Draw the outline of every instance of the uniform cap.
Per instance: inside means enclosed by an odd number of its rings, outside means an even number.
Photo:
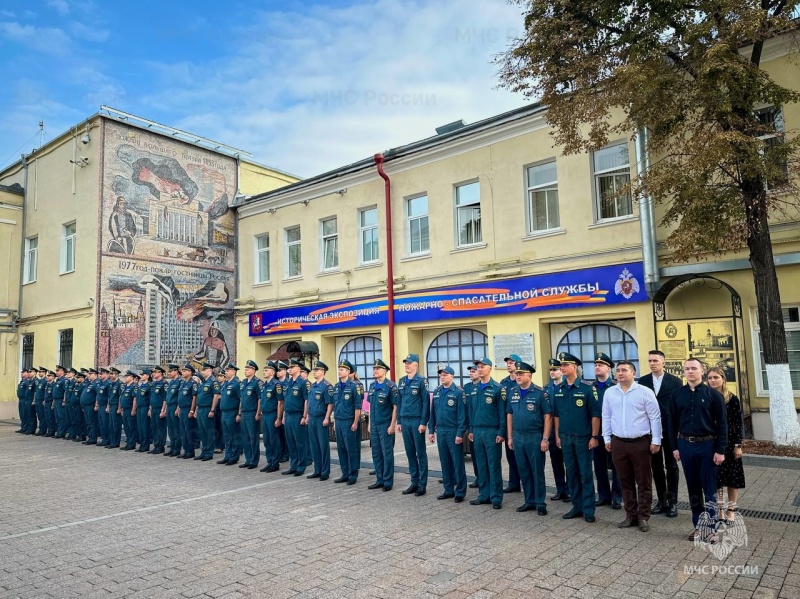
[[[99,371],[99,373],[103,373],[108,374],[110,373],[109,369],[105,368],[100,368]]]
[[[205,362],[201,364],[201,368],[202,370],[209,369],[213,370],[214,368],[214,366],[213,365],[206,362]]]
[[[48,370],[47,373],[48,376],[56,376],[55,372],[51,370]]]
[[[177,364],[170,364],[169,363],[168,368],[170,371],[176,371],[180,370],[180,366]]]
[[[139,378],[137,374],[130,370],[129,370],[125,372],[125,376],[130,376],[135,378]]]
[[[315,370],[320,369],[326,372],[330,369],[329,368],[324,362],[318,361],[314,364],[313,370],[314,369]]]
[[[352,363],[348,360],[347,359],[343,359],[339,362],[338,367],[340,368],[344,368],[348,369],[351,373],[355,372],[355,368]]]
[[[476,371],[477,369],[476,365],[474,364],[472,364],[468,366],[468,370],[471,371]]]
[[[85,378],[86,374],[87,373],[83,372],[79,371],[80,372],[76,372],[76,377],[83,378]]]
[[[239,367],[232,363],[229,363],[229,364],[225,366],[225,370],[231,370],[238,371],[239,369]]]
[[[56,371],[59,370],[65,371],[66,369],[65,367],[61,365],[57,365],[55,369]]]
[[[67,371],[74,374],[75,375],[79,374],[78,373],[78,372],[75,368],[71,368]]]
[[[493,365],[492,361],[487,357],[485,356],[475,361],[474,362],[475,365],[482,364],[489,366],[493,366]]]
[[[264,368],[269,368],[276,371],[280,369],[277,362],[273,360],[268,360]]]
[[[437,374],[446,373],[453,376],[455,375],[455,372],[453,368],[449,366],[445,366],[437,371]]]
[[[529,373],[535,373],[535,368],[531,365],[527,363],[518,360],[515,364],[515,368],[516,372]]]
[[[185,363],[181,369],[182,370],[188,370],[193,373],[195,372],[195,368],[189,363]]]
[[[513,353],[508,355],[508,356],[504,358],[504,361],[509,362],[507,361],[512,361],[516,363],[522,361],[521,357],[518,355]]]
[[[577,366],[582,366],[582,361],[577,357],[570,353],[566,352],[562,352],[558,354],[558,359],[562,365],[565,364],[573,364]]]
[[[404,363],[408,363],[419,362],[419,358],[418,354],[417,354],[412,353],[407,355],[407,356],[403,361]]]
[[[276,366],[276,370],[283,370],[288,369],[288,364],[281,360],[279,360],[275,362]]]
[[[308,368],[306,364],[301,362],[299,365],[299,367],[301,371],[306,373],[310,373],[310,369]]]
[[[594,364],[604,364],[612,368],[614,367],[614,363],[608,354],[602,352],[598,352],[595,357]]]
[[[110,370],[110,372],[118,375],[121,374],[121,371],[115,367],[112,367],[108,370]]]
[[[378,368],[382,368],[386,370],[390,370],[389,366],[381,359],[376,359],[373,367]]]
[[[548,360],[548,362],[550,370],[557,370],[560,368],[561,364],[560,360],[553,358],[552,358]]]
[[[39,368],[38,366],[38,372],[46,372],[48,368],[40,366]]]
[[[258,369],[258,367],[257,363],[253,360],[247,360],[245,367],[246,368]]]
[[[92,374],[99,374],[97,369],[93,368],[89,368],[87,371],[87,373]]]
[[[141,371],[141,375],[148,375],[148,376],[152,373],[152,369],[148,368],[146,368]]]

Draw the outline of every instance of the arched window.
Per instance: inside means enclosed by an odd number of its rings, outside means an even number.
[[[364,388],[365,392],[369,389],[369,385],[373,382],[372,373],[375,360],[382,358],[382,352],[381,341],[379,338],[370,336],[360,336],[352,339],[345,344],[340,353],[339,360],[347,359],[354,365],[357,374]],[[338,363],[334,365],[328,364],[332,371],[329,375],[332,383],[337,378],[336,369]]]
[[[615,363],[620,360],[625,359],[636,365],[637,375],[640,375],[637,343],[630,334],[618,327],[606,324],[587,324],[570,330],[560,341],[557,348],[557,352],[568,352],[578,357],[584,364],[584,379],[594,379],[594,369],[593,365],[595,357],[598,352],[603,352],[609,355]]]
[[[435,389],[439,384],[437,372],[439,364],[451,366],[455,370],[454,383],[461,387],[469,381],[468,366],[488,353],[487,336],[479,331],[468,329],[456,329],[442,333],[431,342],[426,355],[426,374],[431,391]]]

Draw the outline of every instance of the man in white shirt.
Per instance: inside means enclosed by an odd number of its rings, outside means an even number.
[[[622,528],[638,526],[642,532],[648,532],[652,500],[652,484],[651,455],[659,451],[662,440],[662,426],[660,409],[653,391],[634,382],[635,366],[629,361],[623,360],[617,363],[616,376],[618,384],[607,389],[604,398],[602,410],[602,432],[606,447],[610,451],[620,479],[626,517],[618,526]]]

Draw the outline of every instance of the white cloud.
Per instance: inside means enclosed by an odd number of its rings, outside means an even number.
[[[109,38],[110,32],[108,29],[96,26],[88,25],[73,20],[69,25],[70,32],[75,39],[83,41],[98,42],[104,42]]]
[[[65,0],[47,0],[47,4],[52,8],[62,15],[69,14],[70,10],[69,3]]]
[[[70,50],[71,44],[70,38],[62,29],[50,27],[38,27],[31,25],[22,25],[17,22],[0,22],[0,35],[11,41],[25,46],[30,49],[47,54],[63,56]]]

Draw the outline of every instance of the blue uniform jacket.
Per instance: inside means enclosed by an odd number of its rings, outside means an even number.
[[[312,384],[309,394],[309,398],[308,413],[309,417],[324,417],[327,413],[327,406],[334,403],[334,389],[330,382],[325,379]]]
[[[349,380],[343,383],[337,382],[333,388],[334,412],[334,418],[339,421],[346,421],[354,419],[356,410],[360,410],[363,402],[363,397],[360,384],[353,381]]]
[[[552,414],[552,406],[547,391],[531,383],[527,390],[522,389],[517,385],[512,387],[507,398],[506,414],[512,414],[512,424],[514,432],[542,433],[545,421],[545,415]]]
[[[187,380],[181,379],[181,382],[179,390],[178,406],[181,408],[190,409],[192,404],[192,400],[197,393],[197,385],[191,378]]]
[[[241,405],[240,412],[255,412],[257,411],[260,395],[261,382],[258,378],[254,377],[249,380],[246,378],[241,380],[239,384],[239,393]]]
[[[400,399],[400,393],[396,383],[386,378],[382,384],[375,382],[371,383],[368,394],[368,401],[370,405],[370,419],[372,424],[387,426],[391,423],[393,411],[395,406],[399,405]]]
[[[601,418],[601,406],[595,389],[586,383],[578,379],[570,386],[565,378],[556,390],[553,399],[553,415],[559,419],[559,425],[558,434],[570,434],[580,436],[592,436],[592,417]]]
[[[284,397],[285,383],[281,382],[277,378],[273,377],[268,381],[264,381],[260,388],[260,395],[261,409],[262,413],[277,413],[278,407],[278,403],[284,401]]]
[[[221,397],[220,402],[220,408],[224,411],[239,411],[240,405],[240,397],[239,393],[240,389],[240,382],[237,376],[229,381],[227,380],[221,385],[220,390]]]
[[[180,377],[173,379],[169,380],[167,388],[167,395],[166,402],[168,406],[173,407],[177,407],[179,403],[179,394],[181,386],[182,381]]]
[[[430,398],[427,380],[417,373],[410,380],[408,376],[402,377],[398,383],[400,399],[398,406],[398,414],[397,423],[403,426],[409,426],[415,429],[422,425],[426,426],[430,418]]]
[[[82,389],[80,397],[80,404],[82,407],[95,405],[97,395],[98,379],[93,380],[85,383],[85,387]]]
[[[296,380],[287,377],[286,386],[284,390],[284,406],[286,413],[291,414],[303,413],[305,410],[305,406],[311,386],[310,382],[299,377]]]
[[[220,394],[220,387],[218,381],[212,376],[197,385],[196,398],[197,396],[196,405],[197,407],[210,408],[213,406],[213,401],[214,395]]]
[[[492,380],[485,384],[479,382],[475,383],[468,401],[470,430],[474,431],[478,427],[485,427],[496,428],[496,436],[506,438],[506,389],[496,381]]]
[[[433,392],[433,403],[428,426],[430,433],[434,433],[438,429],[454,430],[457,437],[463,437],[467,429],[467,410],[466,399],[461,388],[452,383],[449,387],[440,386]]]

